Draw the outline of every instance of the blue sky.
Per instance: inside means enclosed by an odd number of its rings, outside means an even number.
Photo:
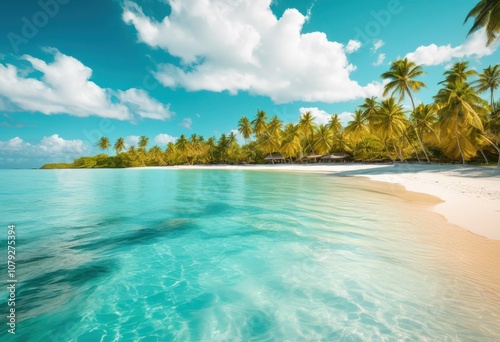
[[[424,67],[428,74],[420,79],[429,86],[415,95],[418,102],[431,102],[446,69],[455,61],[468,60],[473,68],[481,70],[500,61],[496,45],[486,48],[484,34],[480,31],[466,38],[470,24],[461,25],[468,11],[476,4],[476,0],[450,1],[383,0],[338,1],[324,0],[309,1],[287,0],[138,0],[132,1],[96,0],[18,0],[0,2],[0,167],[38,167],[47,162],[70,161],[76,157],[98,153],[94,143],[103,134],[113,142],[120,136],[132,145],[141,134],[150,137],[150,146],[157,144],[162,147],[182,134],[190,135],[196,133],[208,137],[232,132],[242,114],[252,119],[258,108],[278,116],[285,122],[296,122],[303,111],[312,110],[319,122],[325,122],[329,114],[339,113],[345,122],[366,96],[380,96],[383,86],[380,74],[387,70],[390,62],[400,57],[408,57]]]

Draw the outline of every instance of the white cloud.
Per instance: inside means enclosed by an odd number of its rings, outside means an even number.
[[[488,47],[486,45],[487,39],[483,28],[475,32],[461,45],[453,47],[450,44],[441,46],[434,44],[419,47],[413,52],[406,55],[407,58],[413,61],[417,64],[424,65],[438,65],[446,63],[455,58],[474,57],[479,59],[481,57],[490,55],[494,53],[498,45],[493,44]]]
[[[192,121],[192,119],[190,118],[184,118],[179,125],[179,126],[183,127],[187,129],[191,129]]]
[[[237,140],[238,145],[242,146],[245,145],[245,140],[243,136],[238,130],[239,129],[234,129],[229,132],[234,134],[236,137],[236,142]]]
[[[350,121],[354,118],[354,113],[350,112],[341,112],[343,113],[339,114],[339,120],[342,124],[345,127],[348,123]]]
[[[356,40],[349,40],[349,41],[346,47],[345,48],[346,53],[352,53],[358,50],[361,47],[362,43]]]
[[[156,100],[152,98],[143,90],[132,88],[126,91],[118,91],[118,97],[121,101],[123,103],[130,107],[136,114],[143,118],[146,118],[158,120],[162,120],[163,121],[171,117],[174,113],[170,112],[170,105],[168,104],[164,105]]]
[[[168,134],[158,134],[155,138],[154,140],[157,145],[163,145],[161,146],[168,145],[169,142],[175,143],[177,140],[177,138],[172,136]]]
[[[190,91],[206,90],[215,92],[228,91],[232,94],[242,91],[270,97],[276,104],[298,100],[335,102],[380,95],[384,89],[381,83],[373,82],[363,86],[350,78],[350,73],[356,68],[348,62],[343,44],[327,40],[326,34],[319,32],[303,34],[302,29],[307,18],[295,9],[287,9],[279,20],[273,13],[270,7],[272,0],[216,0],[212,1],[200,0],[183,1],[167,0],[172,12],[161,21],[146,16],[138,5],[126,0],[123,9],[123,20],[137,29],[139,40],[155,48],[161,48],[181,60],[181,65],[165,64],[159,66],[155,76],[166,87],[182,87]],[[352,49],[356,43],[351,43]]]
[[[40,150],[49,154],[84,154],[87,150],[87,146],[80,140],[65,140],[57,134],[51,135],[53,136],[43,138],[38,146]]]
[[[384,41],[383,41],[379,39],[373,42],[373,46],[371,50],[374,53],[378,50],[383,46],[385,45]]]
[[[66,140],[62,138],[57,134],[55,134],[49,137],[44,137],[38,144],[34,145],[24,141],[19,136],[6,141],[0,141],[0,155],[8,155],[15,158],[22,157],[58,157],[83,155],[88,151],[88,147],[80,140]]]
[[[92,73],[91,69],[75,58],[65,55],[54,49],[45,49],[54,55],[54,59],[52,63],[27,55],[21,57],[30,63],[32,67],[22,70],[11,64],[0,64],[0,96],[20,110],[38,112],[48,115],[57,114],[67,114],[79,117],[97,116],[107,118],[122,120],[134,120],[135,116],[147,118],[164,120],[172,115],[168,105],[163,105],[151,98],[146,92],[136,89],[130,89],[126,91],[117,91],[118,98],[114,98],[115,91],[102,88],[90,80]],[[38,78],[32,75],[34,70],[43,75]]]
[[[327,112],[316,107],[312,107],[308,108],[303,107],[298,110],[301,114],[301,116],[305,113],[309,111],[315,118],[314,121],[316,124],[328,124],[332,115],[332,114],[327,113]],[[339,114],[338,113],[339,120],[344,127],[348,124],[347,123],[353,119],[353,113],[351,112],[343,112]]]
[[[311,112],[311,113],[314,118],[314,122],[317,124],[326,124],[328,123],[331,116],[331,114],[327,113],[327,112],[316,107],[304,108],[306,107],[302,107],[298,110],[301,114],[301,118],[306,112]]]
[[[378,66],[382,64],[385,60],[386,56],[384,53],[380,53],[377,58],[377,60],[373,63],[372,63],[374,66]]]
[[[131,135],[126,137],[125,136],[124,141],[125,146],[127,149],[131,146],[137,146],[140,139],[140,136]]]

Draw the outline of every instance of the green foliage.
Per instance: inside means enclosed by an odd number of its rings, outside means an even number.
[[[469,70],[467,62],[460,62],[444,73],[443,87],[434,97],[435,103],[414,105],[412,94],[426,85],[414,78],[425,73],[420,66],[404,58],[392,63],[389,71],[381,75],[389,81],[385,86],[385,94],[395,95],[380,101],[376,97],[366,98],[354,112],[352,120],[343,128],[337,113],[331,116],[327,124],[318,124],[311,111],[301,114],[296,123],[283,123],[278,116],[268,117],[265,111],[259,110],[252,121],[244,116],[238,121],[238,131],[245,140],[245,145],[239,146],[235,132],[207,139],[194,133],[188,138],[184,134],[164,149],[154,146],[148,149],[149,138],[141,135],[138,147],[132,146],[125,152],[124,138],[118,138],[114,144],[115,156],[104,154],[81,157],[70,164],[46,164],[43,168],[116,168],[175,165],[236,164],[263,164],[267,156],[276,153],[281,154],[287,162],[302,162],[312,155],[332,153],[350,157],[357,162],[422,160],[445,162],[461,160],[464,164],[468,160],[478,163],[497,155],[500,167],[500,104],[494,104],[494,92],[500,85],[500,66],[488,67],[480,74]],[[102,137],[97,145],[105,151],[111,146],[108,138]],[[410,99],[412,106],[411,110],[405,110],[401,101],[406,97]],[[487,91],[491,105],[478,95]],[[478,78],[469,84],[470,77]]]
[[[41,169],[63,169],[74,168],[73,163],[53,163],[51,164],[46,164],[41,167]]]

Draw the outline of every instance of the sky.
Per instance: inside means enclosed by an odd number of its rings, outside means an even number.
[[[422,0],[367,0],[351,1],[329,0],[90,0],[18,0],[0,2],[0,168],[34,168],[50,162],[71,162],[74,158],[100,153],[95,144],[100,137],[107,136],[113,144],[118,137],[124,137],[128,146],[135,145],[142,134],[150,138],[150,146],[157,145],[163,148],[181,135],[199,134],[206,138],[234,131],[243,114],[252,120],[258,110],[265,110],[269,117],[276,115],[285,123],[298,121],[302,112],[312,111],[318,123],[326,123],[331,114],[338,113],[345,125],[353,112],[366,97],[382,95],[384,83],[380,76],[396,59],[407,57],[423,67],[427,74],[420,79],[428,86],[414,95],[417,102],[431,103],[444,73],[453,63],[465,60],[478,71],[500,62],[497,44],[486,48],[484,31],[478,31],[467,37],[471,23],[463,24],[464,18],[478,0],[440,1]]]

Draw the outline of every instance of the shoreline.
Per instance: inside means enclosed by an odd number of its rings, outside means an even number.
[[[335,176],[346,176],[365,177],[371,180],[383,182],[387,185],[396,184],[403,186],[406,191],[428,194],[444,201],[429,208],[433,211],[444,216],[448,223],[458,226],[476,234],[492,240],[500,240],[500,167],[490,167],[462,165],[386,164],[369,164],[337,163],[335,164],[286,164],[264,165],[205,165],[154,167],[147,167],[147,169],[194,170],[198,169],[219,170],[244,170],[317,173],[328,174]],[[130,168],[138,170],[145,168]]]

